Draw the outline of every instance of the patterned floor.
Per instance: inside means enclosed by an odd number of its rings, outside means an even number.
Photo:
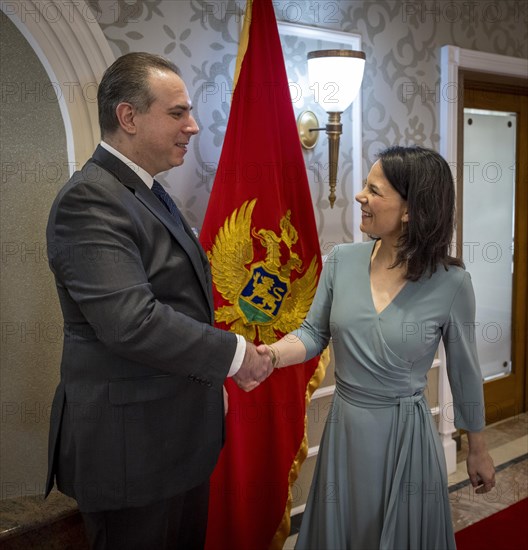
[[[463,435],[461,448],[457,455],[457,471],[449,477],[449,492],[453,523],[456,532],[494,513],[499,511],[524,498],[528,497],[528,413],[523,413],[514,417],[492,425],[486,428],[486,440],[497,471],[495,489],[485,495],[477,495],[471,486],[466,472],[465,459],[467,452],[467,438]],[[287,538],[284,550],[293,550],[297,535]]]

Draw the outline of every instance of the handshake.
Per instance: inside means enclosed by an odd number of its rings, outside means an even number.
[[[265,345],[259,345],[257,348],[254,344],[247,342],[244,358],[241,366],[239,370],[232,378],[242,390],[248,392],[254,389],[270,375],[278,364],[278,356],[276,351],[273,347]]]

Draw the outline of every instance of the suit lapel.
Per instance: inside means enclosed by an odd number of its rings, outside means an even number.
[[[195,236],[183,216],[181,216],[182,226],[178,225],[174,218],[170,213],[154,194],[149,190],[147,186],[144,186],[145,189],[135,189],[134,191],[136,196],[167,228],[187,254],[193,265],[202,285],[203,290],[212,310],[213,308],[211,294],[208,287],[208,279],[205,271],[207,258]]]
[[[179,226],[167,209],[134,171],[119,159],[102,147],[98,146],[92,157],[93,161],[111,174],[124,185],[132,189],[137,199],[143,203],[145,207],[163,223],[184,250],[189,258],[199,279],[208,302],[212,316],[214,311],[213,299],[211,289],[211,281],[208,275],[209,271],[208,260],[200,244],[185,219],[181,216],[183,227]]]

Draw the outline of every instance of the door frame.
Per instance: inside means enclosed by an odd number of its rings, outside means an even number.
[[[457,176],[458,147],[459,135],[459,99],[463,97],[462,84],[459,80],[459,70],[465,70],[494,75],[521,78],[525,79],[528,75],[528,60],[501,55],[465,49],[449,45],[441,47],[440,112],[440,152],[449,164],[453,172],[453,177]]]
[[[451,167],[455,181],[462,178],[462,165],[460,161],[460,149],[462,142],[462,124],[458,124],[463,119],[464,73],[479,73],[485,81],[486,76],[500,76],[504,81],[519,79],[525,80],[528,76],[528,60],[500,55],[464,49],[448,45],[441,48],[441,83],[440,88],[442,96],[440,102],[440,151]],[[523,392],[528,396],[528,376],[526,376]],[[447,378],[445,369],[439,374]]]

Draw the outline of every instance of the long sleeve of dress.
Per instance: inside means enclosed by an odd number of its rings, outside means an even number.
[[[309,360],[322,352],[328,345],[331,335],[330,315],[332,306],[335,266],[338,260],[339,254],[339,246],[336,246],[325,260],[314,299],[311,306],[310,310],[301,327],[293,332],[303,343],[306,349],[306,356],[305,360]]]
[[[470,431],[479,431],[483,429],[485,424],[484,405],[482,378],[477,352],[475,334],[475,298],[470,275],[466,272],[453,300],[448,318],[443,328],[443,341],[445,346],[447,358],[447,370],[454,401],[454,420],[456,428]]]

